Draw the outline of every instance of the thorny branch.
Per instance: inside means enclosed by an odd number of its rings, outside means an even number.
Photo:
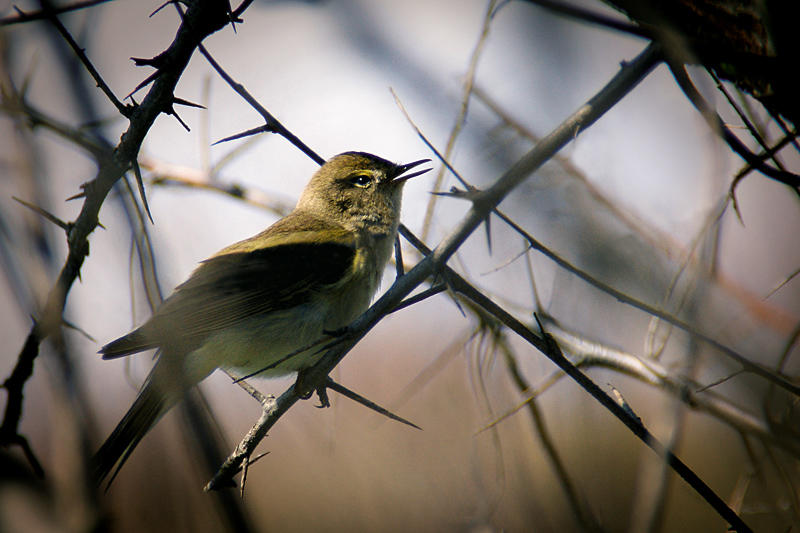
[[[343,346],[330,350],[307,377],[310,384],[324,385],[330,371],[382,316],[409,301],[402,299],[432,275],[448,273],[448,286],[481,302],[488,311],[545,353],[558,358],[560,351],[497,308],[463,280],[458,281],[445,264],[463,242],[511,190],[580,131],[588,126],[635,86],[653,67],[660,58],[652,45],[635,61],[625,66],[615,80],[514,166],[489,189],[471,196],[472,208],[458,227],[432,252],[406,275],[402,276],[386,294],[351,326],[352,338]],[[144,135],[160,112],[170,112],[173,103],[178,103],[171,93],[185,63],[171,75],[162,64],[152,79],[154,85],[140,106],[124,106],[130,113],[131,125],[114,151],[98,158],[99,168],[96,178],[83,186],[84,207],[69,232],[70,254],[50,295],[42,317],[32,328],[14,371],[5,384],[7,388],[11,380],[20,381],[18,394],[21,410],[22,388],[32,371],[39,344],[59,326],[54,322],[55,315],[60,318],[69,289],[79,272],[83,260],[88,253],[88,236],[97,224],[97,213],[112,184],[134,164]],[[247,446],[244,440],[209,483],[207,489],[218,488],[231,481],[236,471],[251,455],[254,447],[274,423],[304,394],[295,385],[278,398],[263,402],[264,411],[260,421],[253,428]],[[190,53],[196,45],[227,82],[261,114],[267,124],[259,130],[280,133],[317,162],[322,159],[284,128],[240,85],[228,77],[198,41],[192,45],[191,38],[185,36],[188,40],[181,42]],[[646,433],[641,438],[660,453],[725,517],[741,532],[749,529],[710,491],[691,471],[681,473],[681,462]],[[15,433],[21,411],[9,414],[10,400],[0,435],[0,444],[5,440],[25,446],[24,438]],[[227,13],[216,21],[209,33],[234,20],[250,2],[244,2],[232,15]],[[624,422],[629,423],[612,406],[620,406],[609,399],[610,405],[596,397]],[[193,4],[185,15],[181,30],[192,15]],[[126,114],[115,99],[110,97],[121,113]],[[14,434],[7,434],[7,428],[12,426]],[[41,18],[52,17],[52,13],[45,13]],[[567,373],[584,385],[572,372]],[[598,394],[609,397],[598,389]],[[98,2],[80,2],[89,5]]]
[[[786,184],[795,189],[800,188],[800,176],[796,174],[770,166],[760,157],[749,150],[731,131],[714,111],[711,106],[702,96],[696,88],[689,77],[684,66],[670,62],[670,69],[678,85],[690,101],[707,121],[712,129],[727,143],[729,147],[755,169],[775,180]]]
[[[323,385],[328,374],[357,342],[388,312],[397,307],[412,290],[433,275],[453,272],[446,267],[447,261],[469,235],[484,221],[486,217],[511,190],[573,138],[574,133],[586,128],[629,91],[655,66],[659,57],[655,47],[651,45],[635,60],[625,66],[618,75],[585,106],[576,112],[485,191],[474,194],[470,211],[453,232],[408,273],[398,278],[392,287],[371,307],[348,328],[350,336],[327,352],[316,365],[305,374],[304,381],[309,391]],[[627,411],[602,391],[564,358],[559,349],[557,356],[553,354],[552,342],[537,336],[462,280],[465,285],[456,285],[455,276],[448,276],[449,284],[475,301],[497,317],[506,325],[551,358],[661,456],[738,531],[750,531],[748,527],[694,472],[662,445]],[[243,440],[206,486],[206,490],[212,490],[228,485],[258,442],[283,414],[307,392],[296,385],[286,390],[274,403],[264,409],[262,417],[249,434],[255,438]]]
[[[393,286],[372,306],[349,326],[349,337],[331,349],[303,377],[309,390],[323,385],[328,374],[357,342],[389,311],[394,308],[416,287],[434,274],[448,272],[446,262],[468,236],[480,225],[487,215],[512,189],[574,137],[573,133],[588,127],[636,85],[655,66],[659,57],[655,47],[648,47],[640,56],[624,67],[612,81],[583,107],[570,117],[495,182],[493,186],[475,197],[470,211],[453,232],[408,273],[397,279]],[[706,484],[678,459],[659,444],[639,422],[634,420],[592,382],[561,356],[555,361],[609,409],[644,441],[661,455],[727,520],[739,531],[750,530]],[[258,424],[250,430],[254,438],[242,442],[206,486],[206,490],[213,490],[228,485],[247,457],[252,454],[254,446],[289,408],[306,393],[295,385],[288,389],[267,408]],[[504,323],[547,355],[551,355],[551,344],[515,321],[501,309],[494,307],[489,312],[501,315]],[[490,301],[477,292],[467,295],[481,305],[491,305]],[[465,292],[468,286],[459,286],[455,289]],[[457,278],[450,276],[450,284]]]
[[[85,1],[76,2],[72,4],[44,9],[33,12],[26,13],[15,7],[18,15],[0,18],[0,27],[52,18],[53,16],[94,6],[111,1],[109,0],[83,0]]]
[[[800,387],[780,372],[750,360],[744,356],[694,327],[691,323],[682,320],[660,309],[637,299],[611,286],[582,269],[578,268],[542,244],[523,228],[503,212],[496,208],[490,211],[526,240],[530,249],[536,250],[565,270],[573,274],[590,285],[623,303],[643,311],[655,318],[666,322],[684,331],[693,337],[706,343],[742,366],[744,370],[759,376],[796,395],[800,395]],[[465,191],[454,190],[449,193],[435,193],[442,195],[472,200],[480,191],[465,180],[458,173],[428,140],[411,120],[398,100],[401,109],[419,136],[466,189]]]
[[[546,356],[596,400],[615,416],[635,435],[654,451],[724,518],[730,523],[733,530],[743,532],[751,530],[701,478],[660,442],[655,437],[627,407],[614,400],[564,356],[557,342],[548,334],[544,332],[542,337],[538,335],[484,295],[448,267],[444,266],[444,274],[455,291],[467,297]],[[427,253],[426,258],[436,253],[425,249],[423,243],[419,242],[410,232],[404,231],[403,235],[423,253]]]
[[[637,85],[655,66],[659,60],[659,55],[655,47],[649,47],[627,65],[597,94],[545,138],[497,180],[494,185],[475,198],[471,209],[456,228],[427,256],[412,269],[397,279],[390,289],[348,328],[350,335],[336,346],[325,353],[317,364],[306,373],[305,380],[309,388],[321,386],[329,373],[355,344],[387,313],[397,307],[417,286],[443,269],[447,261],[470,234],[482,223],[486,216],[508,193],[557,152],[579,132],[590,126],[606,111]],[[278,398],[258,430],[259,440],[305,392],[290,387]],[[254,450],[237,448],[230,456],[207,485],[205,490],[213,490],[227,485],[239,469],[243,460]]]
[[[466,121],[470,98],[474,85],[478,63],[489,35],[490,23],[499,3],[495,0],[491,0],[488,5],[482,25],[481,31],[470,58],[468,70],[463,84],[461,102],[459,113],[451,129],[445,149],[445,159],[449,159],[455,146],[456,141]],[[436,204],[437,198],[434,194],[429,200],[422,224],[422,239],[427,239]],[[436,176],[433,187],[434,192],[440,190],[445,176],[446,169],[442,166]]]
[[[98,213],[111,188],[135,162],[145,136],[160,113],[169,111],[174,101],[174,89],[193,52],[204,38],[224,27],[231,19],[227,2],[223,0],[210,2],[191,2],[172,44],[159,57],[158,70],[151,89],[140,104],[132,108],[126,116],[130,122],[119,143],[113,150],[96,154],[98,169],[94,178],[83,184],[81,196],[85,199],[79,215],[71,225],[67,237],[69,251],[63,266],[39,316],[35,321],[18,356],[16,365],[3,384],[8,397],[0,432],[0,444],[5,445],[24,443],[24,438],[17,433],[22,413],[24,387],[31,375],[41,343],[59,328],[69,290],[78,277],[83,263],[89,252],[89,236],[98,225]],[[245,1],[234,14],[241,13],[242,6],[250,3]]]

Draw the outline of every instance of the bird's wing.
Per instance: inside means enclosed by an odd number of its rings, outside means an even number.
[[[301,230],[279,223],[257,236],[228,247],[202,263],[185,283],[181,284],[144,325],[130,334],[104,346],[101,352],[106,359],[113,358],[168,344],[178,343],[185,350],[191,350],[201,345],[210,334],[232,326],[250,317],[296,306],[309,301],[315,293],[347,278],[357,254],[355,237],[352,233],[338,227],[321,227],[317,225]]]

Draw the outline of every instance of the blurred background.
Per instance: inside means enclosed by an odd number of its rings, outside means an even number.
[[[242,505],[247,527],[257,531],[723,531],[727,524],[647,447],[537,351],[507,331],[489,326],[445,293],[386,317],[336,368],[333,379],[420,425],[421,432],[388,420],[332,392],[332,408],[315,409],[316,399],[302,402],[281,419],[259,448],[268,454],[250,467]],[[448,159],[476,187],[488,186],[648,45],[640,38],[576,21],[524,2],[438,1],[285,1],[253,2],[234,31],[230,25],[203,42],[216,61],[290,130],[324,158],[349,150],[368,151],[400,163],[433,156],[395,103],[392,90],[417,126]],[[736,186],[737,214],[730,200],[729,189],[743,163],[711,130],[663,65],[500,204],[504,213],[560,257],[609,286],[674,316],[763,368],[797,376],[795,332],[800,319],[800,283],[791,277],[800,263],[798,195],[788,187],[753,171]],[[796,397],[742,368],[718,349],[617,300],[535,251],[496,216],[488,231],[480,227],[448,263],[496,302],[535,329],[534,310],[565,350],[603,390],[619,393],[643,422],[757,531],[788,531],[800,525]],[[20,451],[6,448],[0,490],[0,529],[7,531],[214,531],[237,529],[225,509],[239,492],[219,496],[201,491],[215,469],[206,464],[180,410],[169,413],[136,449],[108,492],[94,496],[81,479],[87,453],[95,451],[130,405],[152,362],[151,353],[102,362],[96,350],[145,321],[151,312],[136,246],[138,225],[129,196],[121,184],[106,199],[81,276],[68,295],[62,346],[44,345],[26,389],[20,429],[47,473],[44,482],[11,482],[30,477]],[[96,174],[94,160],[52,125],[117,141],[128,125],[98,90],[51,25],[42,21],[0,27],[0,68],[4,97],[0,123],[0,339],[0,377],[10,375],[31,326],[67,255],[65,232],[13,199],[21,198],[68,222],[77,216],[83,199],[66,201]],[[140,158],[153,224],[146,222],[159,286],[166,296],[200,260],[267,227],[294,202],[317,165],[283,138],[269,134],[210,146],[213,142],[263,124],[261,117],[195,53],[174,94],[206,108],[175,107],[188,132],[175,117],[161,114],[144,141]],[[148,1],[114,1],[60,17],[120,100],[153,71],[128,59],[153,57],[169,46],[181,21],[174,7]],[[430,196],[457,183],[435,160],[435,171],[406,185],[402,221],[432,247],[453,229],[469,206],[462,200]],[[226,454],[260,415],[260,405],[219,372],[201,386]],[[705,70],[689,69],[696,85],[737,135],[751,144],[739,118]],[[783,133],[755,100],[737,95],[769,140]],[[278,395],[293,383],[291,379],[252,381],[261,391]],[[800,170],[798,151],[790,145],[779,157],[789,171]],[[25,94],[27,119],[9,105],[14,90]],[[584,2],[592,11],[627,20],[603,3]],[[0,16],[14,16],[10,2],[0,1]],[[381,291],[391,286],[395,271],[388,268]],[[405,261],[412,265],[419,257],[406,245]],[[25,12],[39,4],[17,2]],[[149,86],[132,95],[140,102]]]

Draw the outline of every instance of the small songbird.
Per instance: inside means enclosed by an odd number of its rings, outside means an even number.
[[[405,173],[429,159],[398,165],[368,153],[347,152],[329,159],[312,177],[292,212],[262,232],[225,248],[201,263],[141,327],[101,348],[104,360],[156,348],[158,357],[134,403],[93,458],[93,473],[98,483],[121,466],[151,427],[192,387],[218,368],[246,375],[274,365],[259,376],[278,376],[313,366],[320,355],[315,348],[307,348],[330,332],[345,327],[367,308],[375,292],[392,251],[399,225],[402,189],[405,181],[431,169]]]

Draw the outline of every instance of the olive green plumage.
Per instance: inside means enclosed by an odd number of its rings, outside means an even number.
[[[143,326],[101,348],[104,359],[112,359],[157,347],[159,358],[132,407],[95,455],[93,469],[98,483],[122,464],[149,429],[191,387],[218,367],[242,373],[255,372],[322,338],[325,332],[344,327],[366,309],[379,283],[384,268],[390,256],[399,223],[402,186],[405,180],[428,170],[400,176],[425,160],[399,166],[368,153],[348,152],[331,158],[312,176],[294,211],[257,235],[227,247],[200,264],[187,281],[177,287]],[[312,350],[305,350],[262,373],[266,376],[280,375],[312,366],[318,355]]]

